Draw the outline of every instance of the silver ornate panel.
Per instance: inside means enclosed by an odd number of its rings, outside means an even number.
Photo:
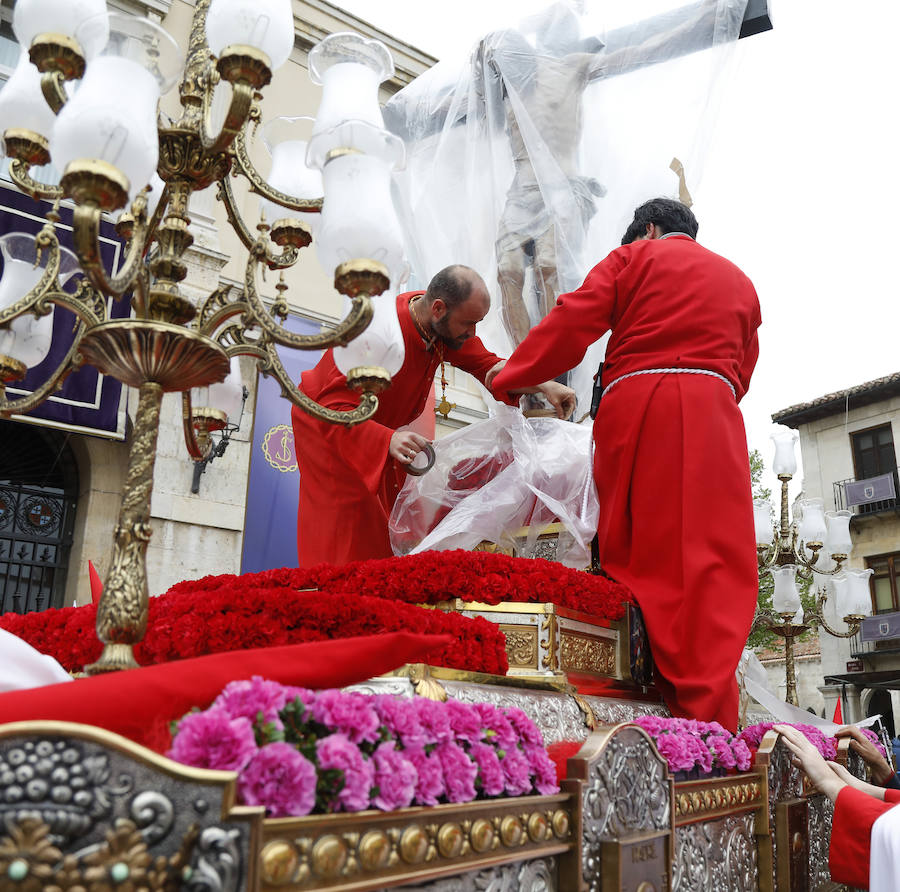
[[[481,871],[475,871],[417,886],[406,885],[392,888],[406,892],[557,892],[557,858],[547,857],[498,867]]]
[[[672,892],[749,892],[758,888],[758,866],[753,813],[741,815],[730,815],[717,820],[683,825],[676,828],[675,832]]]
[[[163,858],[178,873],[182,889],[209,892],[236,892],[247,887],[251,826],[246,820],[222,821],[224,787],[173,777],[99,740],[100,735],[88,734],[91,740],[69,734],[44,732],[0,738],[0,848],[19,851],[22,861],[57,871],[60,856],[74,856],[76,864],[98,865],[108,861],[120,871],[131,871],[133,881],[151,860],[157,867]]]

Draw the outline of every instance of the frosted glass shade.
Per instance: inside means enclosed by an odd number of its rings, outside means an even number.
[[[206,33],[209,49],[218,57],[226,47],[237,45],[250,46],[263,52],[269,58],[269,67],[273,72],[286,62],[294,46],[294,24],[291,0],[213,0],[208,11],[206,22]]]
[[[3,129],[26,129],[36,133],[48,140],[55,124],[56,117],[44,98],[40,88],[41,75],[35,66],[31,63],[27,52],[23,50],[20,54],[16,67],[9,79],[0,91],[0,122]]]
[[[408,277],[408,268],[404,260],[402,231],[395,211],[391,194],[391,168],[385,161],[371,155],[348,154],[332,159],[323,170],[324,198],[322,217],[317,239],[317,255],[323,268],[330,274],[342,263],[355,259],[376,260],[387,268],[391,287],[395,288]]]
[[[88,66],[80,87],[58,115],[50,144],[51,155],[58,168],[65,169],[71,162],[99,159],[116,167],[128,180],[130,201],[150,181],[158,161],[157,106],[160,95],[172,86],[181,68],[181,57],[177,45],[164,29],[148,20],[110,14],[110,38],[103,51]]]
[[[225,413],[230,423],[237,424],[243,403],[243,381],[238,357],[232,357],[230,361],[230,370],[223,382],[212,384],[191,390],[191,403],[194,410],[201,408],[213,408]]]
[[[310,77],[314,83],[323,87],[322,97],[316,117],[314,136],[348,120],[364,121],[380,129],[385,126],[378,98],[379,83],[393,75],[394,67],[390,53],[381,42],[364,38],[358,34],[342,32],[330,35],[313,47],[308,56]]]
[[[821,499],[804,499],[799,502],[802,513],[799,523],[798,538],[805,543],[816,542],[824,543],[826,535],[826,525],[823,502]]]
[[[795,576],[796,566],[790,564],[768,570],[774,579],[773,606],[776,613],[793,614],[802,606]]]
[[[850,554],[853,546],[849,528],[852,512],[845,510],[831,511],[825,513],[826,529],[826,547],[829,554]]]
[[[772,518],[772,511],[770,501],[763,499],[753,499],[754,511],[754,518],[756,541],[757,545],[772,545],[774,537],[774,532]]]
[[[6,309],[26,295],[38,283],[46,267],[50,252],[44,250],[39,263],[35,266],[36,256],[34,236],[20,233],[11,233],[0,237],[0,254],[3,260],[3,271],[0,277],[0,309]],[[8,327],[0,327],[0,354],[14,358],[29,368],[38,365],[48,354],[52,339],[54,312],[36,319],[30,312],[9,321]],[[77,258],[70,250],[61,247],[58,279],[61,287],[79,268]]]
[[[869,580],[874,571],[870,569],[848,569],[832,578],[836,601],[835,606],[838,616],[842,617],[851,616],[866,616],[872,613],[872,601]]]
[[[792,430],[783,430],[770,435],[775,447],[775,455],[773,463],[773,470],[776,475],[788,475],[793,476],[797,470],[797,461],[795,451],[795,445],[799,437],[798,431]]]
[[[396,297],[394,291],[373,299],[374,311],[373,318],[368,327],[345,347],[335,347],[333,354],[335,363],[340,371],[346,375],[351,369],[363,366],[375,366],[383,368],[393,377],[403,365],[405,354],[404,344],[396,309]],[[345,298],[345,313],[349,309],[350,301]]]
[[[266,124],[263,129],[264,143],[272,158],[272,166],[267,181],[274,189],[296,198],[307,199],[321,198],[323,194],[322,173],[307,166],[306,159],[308,143],[303,136],[308,133],[312,118],[305,116],[276,118]],[[269,223],[282,218],[297,219],[308,224],[315,235],[321,220],[321,213],[307,213],[291,210],[264,198],[260,200],[260,211],[264,212]]]
[[[106,0],[17,0],[13,12],[13,29],[19,43],[27,50],[38,34],[55,33],[77,40],[86,59],[92,59],[105,45],[109,31],[106,19]],[[92,20],[89,26],[83,27],[88,20]]]

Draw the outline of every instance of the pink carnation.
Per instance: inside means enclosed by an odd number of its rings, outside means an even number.
[[[292,746],[283,742],[275,742],[260,748],[238,779],[238,792],[243,802],[248,805],[262,805],[272,817],[309,815],[315,805],[317,776],[315,766]]]
[[[694,756],[688,745],[688,738],[674,733],[664,733],[659,736],[656,741],[657,748],[668,764],[670,771],[681,771],[690,770],[694,765]]]
[[[752,760],[751,752],[744,740],[738,738],[733,741],[733,750],[736,763],[736,767],[738,771],[745,771],[750,768]]]
[[[239,771],[249,762],[257,750],[253,728],[249,719],[244,717],[233,718],[222,708],[214,706],[203,712],[190,713],[181,720],[167,755],[174,760],[191,766],[210,769]]]
[[[379,739],[380,720],[367,696],[354,692],[343,692],[337,689],[327,689],[319,693],[311,709],[313,719],[331,730],[344,733],[352,742],[357,743],[362,741],[375,742]]]
[[[531,718],[519,708],[510,707],[505,710],[506,716],[517,734],[522,744],[527,747],[529,746],[543,748],[544,744],[543,737],[540,730]]]
[[[422,697],[415,697],[412,702],[425,736],[425,744],[430,745],[452,740],[453,734],[450,724],[449,717],[445,708],[445,704]]]
[[[478,767],[460,746],[451,742],[446,742],[439,745],[434,752],[442,767],[447,801],[452,803],[465,802],[474,800],[477,794],[475,783],[478,772]]]
[[[512,749],[517,745],[517,735],[511,723],[501,710],[489,703],[481,702],[473,704],[480,717],[483,725],[486,730],[485,740],[505,751]]]
[[[478,776],[476,782],[485,796],[492,797],[501,795],[505,788],[505,778],[502,766],[494,748],[484,743],[474,743],[469,748],[469,754],[476,764],[478,769]]]
[[[403,754],[412,764],[416,770],[417,776],[414,798],[415,804],[429,806],[437,805],[445,792],[444,775],[438,756],[434,753],[428,754],[421,748],[404,750]]]
[[[316,759],[320,771],[335,770],[342,772],[342,781],[336,796],[336,809],[351,812],[363,810],[369,806],[370,792],[374,784],[374,768],[355,745],[343,733],[336,733],[316,741]]]
[[[278,714],[287,701],[286,689],[278,683],[264,679],[259,676],[253,676],[250,680],[234,681],[228,684],[214,701],[213,706],[223,708],[231,717],[246,717],[252,722],[256,722],[261,714],[263,723],[274,723],[281,727]]]
[[[389,811],[410,806],[415,794],[417,775],[415,767],[401,752],[396,750],[394,741],[388,741],[378,746],[373,755],[375,770],[374,782],[378,792],[371,802],[374,806],[385,811]]]
[[[449,719],[451,729],[457,741],[462,741],[468,743],[474,743],[482,739],[483,733],[482,723],[478,712],[468,704],[456,700],[448,699],[444,705]]]
[[[507,795],[513,796],[526,795],[532,791],[532,786],[529,762],[524,753],[515,747],[507,751],[501,762],[504,773]]]
[[[398,738],[405,749],[421,748],[425,743],[425,732],[419,720],[417,712],[412,699],[391,695],[378,695],[372,698],[372,704],[382,724],[391,736]]]
[[[735,757],[730,742],[725,736],[717,734],[711,734],[706,740],[708,746],[716,762],[725,769],[731,769],[735,767],[736,763]]]
[[[534,776],[534,786],[537,792],[542,795],[550,795],[558,793],[560,788],[557,779],[556,767],[542,745],[536,746],[526,746],[523,751],[529,763],[531,772]]]

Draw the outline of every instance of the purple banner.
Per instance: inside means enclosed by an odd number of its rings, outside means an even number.
[[[846,500],[848,507],[867,504],[873,502],[894,499],[896,495],[893,474],[889,473],[870,478],[849,482],[844,484]]]
[[[124,413],[120,424],[118,411],[122,386],[120,382],[102,375],[89,365],[67,376],[61,390],[19,420],[40,419],[52,426],[120,439],[124,439]],[[47,380],[57,367],[71,346],[77,317],[68,310],[57,306],[54,310],[52,345],[47,357],[38,365],[30,369],[24,379],[7,386],[8,395],[14,399],[32,391]],[[44,216],[51,206],[49,202],[36,201],[12,188],[0,188],[0,233],[21,232],[36,234],[46,222]],[[100,231],[100,252],[105,268],[112,272],[120,261],[122,246],[111,223],[102,221]],[[72,250],[72,209],[62,206],[56,230],[61,244]],[[108,310],[111,318],[126,318],[130,313],[130,300],[127,296],[119,301],[109,301]],[[67,283],[65,290],[73,292],[80,277],[76,276]]]
[[[900,638],[900,613],[895,613],[882,614],[870,617],[863,620],[861,628],[861,641],[875,641]]]
[[[294,450],[291,422],[291,403],[282,397],[279,385],[274,378],[259,375],[254,421],[244,534],[241,573],[297,565],[297,523],[299,476]],[[285,368],[293,381],[298,382],[302,372],[314,366],[321,355],[321,351],[305,351],[281,348],[279,352]],[[292,315],[284,324],[289,330],[301,334],[311,334],[320,332],[320,324]]]

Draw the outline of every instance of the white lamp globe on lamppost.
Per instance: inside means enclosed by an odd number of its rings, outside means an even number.
[[[88,65],[80,87],[59,113],[50,142],[51,155],[56,165],[64,171],[61,181],[65,193],[79,203],[89,199],[108,211],[120,208],[150,182],[158,161],[157,105],[160,96],[173,86],[181,70],[182,60],[177,44],[163,28],[149,20],[116,14],[109,14],[109,38],[104,48]]]
[[[272,166],[267,182],[273,189],[292,197],[302,199],[319,199],[324,192],[321,171],[307,166],[306,160],[308,145],[307,137],[313,118],[307,116],[276,117],[263,127],[263,142],[272,159]],[[266,198],[260,198],[260,209],[270,224],[283,219],[298,220],[308,226],[312,234],[316,234],[321,218],[321,213],[304,212],[288,209]]]
[[[201,452],[207,452],[210,444],[209,434],[223,429],[230,424],[236,425],[242,409],[244,388],[239,359],[236,355],[230,359],[229,372],[223,381],[200,387],[191,389],[192,422],[197,432],[198,445]]]
[[[48,38],[63,38],[64,42],[56,43],[69,47],[82,55],[87,61],[95,56],[107,42],[109,30],[106,17],[107,11],[106,0],[16,0],[13,11],[13,30],[20,45],[27,50],[32,47],[37,37],[40,45]]]
[[[770,435],[775,447],[775,455],[773,463],[773,471],[780,478],[784,476],[793,476],[797,470],[797,460],[795,450],[795,445],[799,438],[797,431],[790,429],[778,431]]]
[[[5,380],[15,380],[25,376],[27,369],[39,364],[48,355],[52,340],[54,312],[52,308],[48,314],[36,318],[32,313],[26,313],[13,319],[4,326],[0,326],[0,376]],[[50,254],[45,250],[38,259],[34,236],[21,233],[10,233],[0,237],[0,255],[3,261],[3,271],[0,277],[0,310],[10,307],[35,287],[44,273]],[[61,288],[80,267],[73,252],[60,246],[60,264],[57,278]]]

